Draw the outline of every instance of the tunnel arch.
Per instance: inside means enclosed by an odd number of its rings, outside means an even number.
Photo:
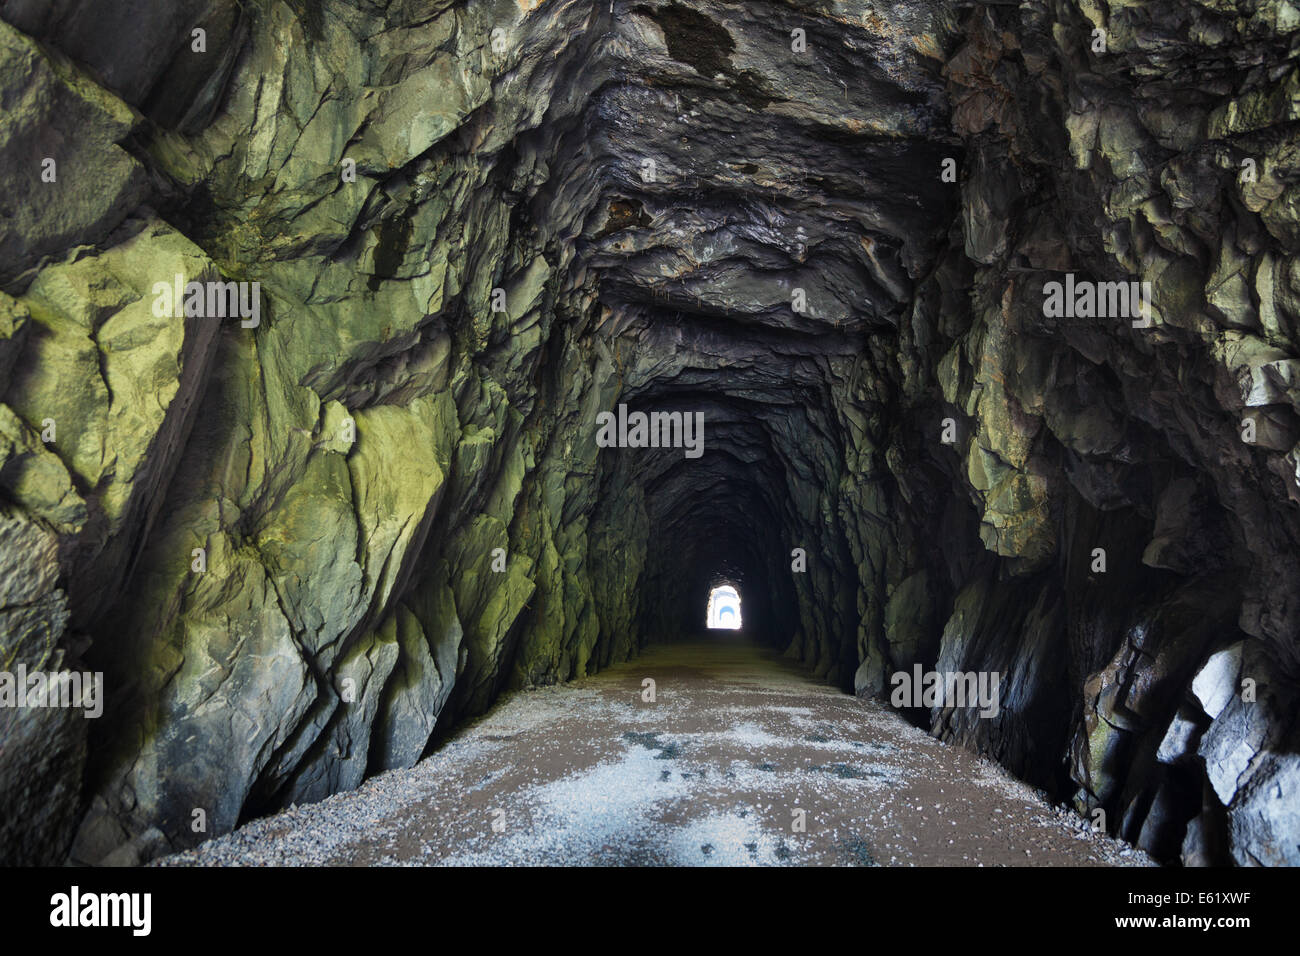
[[[714,587],[710,590],[705,612],[706,628],[710,630],[741,630],[743,623],[741,594],[733,584],[726,583]]]
[[[0,79],[66,153],[63,174],[105,163],[103,203],[41,183],[41,216],[16,220],[0,261],[6,312],[18,317],[0,355],[13,448],[0,487],[34,569],[17,609],[70,660],[81,656],[118,691],[103,719],[60,741],[81,758],[37,798],[55,801],[47,831],[5,835],[86,862],[193,840],[187,808],[211,806],[213,833],[270,808],[312,800],[418,758],[437,735],[489,707],[502,691],[583,677],[661,641],[698,636],[710,587],[732,581],[745,597],[745,633],[842,689],[877,696],[900,669],[938,666],[1005,673],[1008,703],[996,721],[925,707],[912,716],[935,736],[979,751],[1171,859],[1297,859],[1255,821],[1292,827],[1261,800],[1290,774],[1300,655],[1300,560],[1296,475],[1300,403],[1291,382],[1300,328],[1291,264],[1300,256],[1291,119],[1279,112],[1292,37],[1259,11],[1180,9],[1170,0],[1116,7],[1106,23],[1117,58],[1091,55],[1092,9],[1077,2],[848,4],[833,18],[806,5],[672,1],[498,5],[507,48],[484,50],[494,25],[481,5],[288,4],[246,5],[220,56],[187,58],[167,85],[168,62],[93,41],[104,21],[89,0],[5,6],[26,75]],[[155,281],[134,266],[175,260],[260,283],[266,310],[257,329],[180,321],[109,344]],[[618,405],[706,416],[705,452],[598,447],[592,419]],[[1142,329],[1121,316],[1046,314],[1046,282],[1152,282],[1159,320]],[[148,346],[128,367],[157,370],[143,419],[120,414],[119,360]],[[1220,711],[1217,691],[1248,671],[1271,690],[1249,712]],[[77,449],[38,437],[51,408],[91,424]],[[1252,750],[1249,780],[1222,769],[1238,744]],[[12,746],[3,755],[19,780],[39,747]],[[68,55],[92,96],[67,100]],[[177,50],[173,18],[161,18],[155,50]],[[796,22],[810,41],[806,60],[790,55]],[[341,681],[360,686],[362,707],[341,704]],[[274,84],[262,84],[265,64],[287,65]],[[35,467],[59,494],[36,493]]]

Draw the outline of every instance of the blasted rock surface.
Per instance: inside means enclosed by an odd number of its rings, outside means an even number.
[[[134,862],[193,845],[258,814],[357,786],[369,772],[412,765],[442,730],[488,706],[501,690],[579,678],[697,626],[710,585],[737,583],[760,637],[840,687],[888,697],[891,674],[911,667],[1000,672],[1003,695],[996,720],[944,705],[913,716],[936,735],[983,752],[1161,858],[1196,863],[1296,863],[1300,443],[1294,44],[1300,16],[1286,0],[1099,7],[1090,3],[791,3],[376,0],[0,3],[0,158],[15,174],[0,219],[0,658],[104,671],[108,698],[102,719],[32,712],[3,725],[0,808],[31,831],[6,845],[18,862]],[[618,406],[706,416],[705,454],[597,447],[595,416]],[[1152,284],[1151,322],[1047,316],[1043,287],[1064,276]],[[174,276],[259,284],[261,322],[157,316],[153,288]]]

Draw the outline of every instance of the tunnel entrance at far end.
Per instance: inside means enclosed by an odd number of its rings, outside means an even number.
[[[741,611],[741,601],[739,593],[733,585],[722,585],[712,589],[709,595],[706,612],[706,627],[711,630],[721,629],[740,630],[742,626]]]

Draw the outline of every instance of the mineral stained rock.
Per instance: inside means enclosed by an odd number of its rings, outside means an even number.
[[[883,696],[898,669],[998,671],[1002,692],[997,718],[943,705],[912,715],[934,734],[985,753],[1165,860],[1300,864],[1300,259],[1300,149],[1296,136],[1300,10],[1287,0],[985,3],[672,0],[8,0],[0,3],[0,446],[0,656],[4,666],[103,672],[105,711],[0,710],[0,863],[131,863],[195,844],[266,811],[354,787],[369,773],[414,764],[443,728],[485,709],[502,690],[580,677],[701,624],[708,589],[723,580],[743,590],[747,628],[840,687]],[[596,418],[618,408],[704,416],[704,450],[598,448]],[[157,286],[183,282],[258,284],[260,322],[159,308]],[[1043,310],[1045,285],[1065,277],[1150,288],[1150,314]]]

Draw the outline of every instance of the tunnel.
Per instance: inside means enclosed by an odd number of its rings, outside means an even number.
[[[905,763],[937,740],[962,774],[992,765],[1103,859],[1192,866],[1300,864],[1300,414],[1300,186],[1294,50],[1300,23],[1289,4],[796,0],[397,0],[13,0],[0,4],[0,78],[9,117],[0,145],[8,180],[0,212],[0,658],[0,852],[6,865],[134,865],[191,853],[225,853],[245,829],[409,771],[451,787],[456,740],[503,741],[571,692],[597,706],[630,781],[691,787],[673,768],[729,719],[741,785],[760,792],[794,765],[757,752],[790,734],[822,750],[805,762],[845,794],[831,816],[876,805],[905,770],[865,763],[870,734],[887,733]],[[776,840],[717,810],[744,838],[690,837],[689,858],[635,843],[624,862],[900,862],[896,844],[863,835],[797,857],[797,828]],[[78,679],[60,705],[24,706],[19,670]],[[710,719],[653,724],[690,700]],[[481,807],[484,841],[510,813]],[[979,848],[921,861],[976,865]]]
[[[706,628],[710,630],[743,630],[743,617],[741,613],[741,595],[734,585],[725,581],[711,588],[706,607]]]

